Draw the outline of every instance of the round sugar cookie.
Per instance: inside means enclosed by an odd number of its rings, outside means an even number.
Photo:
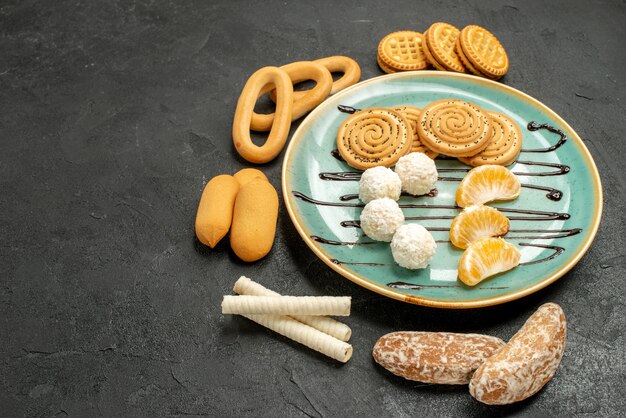
[[[429,158],[434,159],[437,157],[438,153],[431,150],[424,145],[421,141],[418,134],[417,125],[420,118],[421,110],[420,108],[413,106],[399,106],[391,108],[394,110],[402,114],[407,120],[410,124],[413,136],[412,139],[412,145],[409,152],[420,152],[426,154]]]
[[[422,49],[423,37],[421,33],[413,31],[398,31],[387,35],[379,43],[377,54],[377,61],[382,70],[387,73],[401,71],[408,71],[425,69],[428,65],[426,58]]]
[[[428,52],[431,56],[433,60],[433,66],[435,62],[446,70],[463,73],[467,72],[461,61],[457,55],[455,49],[455,43],[460,33],[459,29],[447,23],[441,22],[436,22],[431,25],[425,33]]]
[[[459,160],[464,163],[471,166],[490,165],[500,165],[507,166],[514,162],[519,154],[522,144],[522,133],[517,124],[509,117],[497,112],[485,112],[489,115],[493,132],[492,136],[486,148],[478,154],[472,157],[460,157]]]
[[[348,117],[338,129],[337,138],[337,147],[344,160],[352,167],[363,170],[371,167],[380,166],[394,166],[398,159],[410,151],[412,144],[412,133],[410,124],[401,113],[385,108],[369,108],[357,112]]]
[[[509,70],[509,62],[507,54],[504,48],[496,37],[486,29],[476,25],[470,25],[463,28],[459,35],[460,47],[464,56],[471,64],[474,69],[489,78],[497,79],[503,76]]]
[[[418,132],[421,142],[430,149],[445,155],[456,157],[466,157],[475,155],[487,147],[492,134],[491,124],[486,113],[475,104],[454,99],[444,99],[432,103],[422,109],[418,126]]]

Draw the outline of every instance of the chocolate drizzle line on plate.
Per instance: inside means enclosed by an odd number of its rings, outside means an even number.
[[[530,265],[548,261],[554,259],[565,251],[564,247],[548,245],[544,245],[527,243],[519,243],[520,246],[535,247],[547,249],[550,249],[554,251],[550,256],[540,259],[521,263],[518,265]]]
[[[571,218],[568,213],[551,212],[509,208],[498,208],[498,210],[504,213],[512,213],[524,215],[533,215],[531,216],[509,216],[509,220],[565,220]],[[362,203],[327,202],[314,199],[298,191],[292,191],[293,196],[304,201],[315,205],[341,207],[350,207],[361,208],[366,206]],[[461,210],[460,206],[452,205],[436,205],[414,204],[407,203],[398,205],[400,208],[409,209],[438,209]],[[420,220],[429,219],[438,220],[453,219],[454,215],[448,216],[434,216],[412,217],[406,217],[407,220]],[[348,225],[347,222],[358,222],[356,221],[343,221],[341,226],[355,226],[352,224]]]
[[[333,264],[342,265],[354,265],[373,266],[383,266],[386,264],[380,263],[376,263],[356,262],[346,262],[335,259],[330,259],[330,260]]]
[[[518,160],[515,164],[556,168],[558,169],[554,171],[544,172],[520,172],[512,171],[515,175],[529,177],[535,176],[538,177],[564,175],[570,172],[570,167],[563,164],[543,162],[527,161]],[[334,178],[334,175],[340,174],[345,172],[338,173],[329,172],[325,173],[320,173],[319,177],[323,180],[348,181],[356,180],[360,179],[361,172],[354,172],[357,176],[346,178]],[[465,173],[469,172],[471,168],[439,168],[436,170],[440,173]],[[336,159],[340,161],[345,161],[341,156],[337,149],[333,149],[330,154]],[[447,159],[456,160],[453,158],[444,158],[440,155],[437,159]]]
[[[583,230],[580,228],[575,228],[571,229],[512,229],[502,237],[511,240],[544,239],[557,239],[570,237],[579,234]],[[383,243],[380,241],[343,241],[331,240],[312,234],[311,239],[322,244],[340,246],[355,246],[377,244]],[[449,232],[449,228],[443,227],[431,227],[427,226],[426,229],[430,232]],[[545,235],[536,235],[514,236],[507,235],[511,233],[524,233],[547,234]],[[344,221],[346,222],[350,222],[352,227],[359,227],[359,221]],[[450,243],[450,240],[436,240],[437,243]]]
[[[460,288],[465,286],[457,285],[422,285],[414,284],[403,282],[392,282],[387,284],[388,287],[393,288],[407,290],[421,290],[431,288]],[[501,290],[506,289],[509,287],[477,287],[476,290]]]
[[[533,149],[526,149],[522,148],[521,152],[532,153],[544,153],[553,151],[557,149],[563,145],[567,141],[567,137],[564,132],[550,125],[546,124],[539,124],[534,121],[528,122],[527,129],[530,131],[536,131],[542,129],[548,130],[550,132],[557,134],[560,138],[558,142],[554,145],[547,148]]]
[[[428,193],[421,195],[414,195],[404,192],[401,193],[401,196],[412,197],[436,197],[439,191],[435,188]],[[344,201],[355,200],[359,198],[359,194],[347,194],[339,197],[339,200]]]

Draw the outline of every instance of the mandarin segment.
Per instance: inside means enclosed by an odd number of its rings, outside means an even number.
[[[519,196],[521,188],[521,184],[517,176],[505,167],[497,165],[484,165],[471,169],[461,182],[456,193],[456,202],[461,207],[484,204],[492,201],[513,200]]]
[[[458,215],[453,219],[450,229],[450,239],[453,245],[462,249],[466,249],[471,243],[487,237],[497,237],[505,235],[508,232],[510,223],[508,218],[497,209],[486,206],[478,205],[467,207]]]
[[[459,260],[458,271],[458,278],[465,284],[469,286],[474,286],[491,276],[510,270],[520,264],[521,254],[517,248],[512,244],[508,243],[501,238],[483,238],[469,245]]]

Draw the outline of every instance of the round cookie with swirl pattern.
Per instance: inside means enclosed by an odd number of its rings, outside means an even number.
[[[438,153],[433,151],[428,148],[421,142],[417,129],[417,125],[420,118],[421,113],[421,109],[416,106],[398,106],[391,108],[394,110],[402,114],[407,120],[411,126],[413,136],[412,140],[412,144],[410,152],[420,152],[426,154],[429,158],[434,159],[438,156]]]
[[[339,128],[336,140],[338,150],[345,161],[352,167],[363,170],[377,166],[392,167],[399,158],[411,151],[413,135],[410,124],[402,114],[387,108],[369,108],[357,112],[348,117]]]
[[[422,109],[417,127],[421,142],[430,149],[441,154],[454,157],[469,157],[478,154],[488,146],[492,133],[491,123],[487,114],[475,104],[455,99],[443,99],[432,103]]]
[[[487,112],[490,118],[493,132],[489,143],[485,149],[475,156],[469,157],[460,157],[459,160],[464,163],[471,166],[490,165],[499,165],[506,166],[512,164],[517,158],[521,150],[522,142],[522,134],[517,124],[510,118],[498,112]]]

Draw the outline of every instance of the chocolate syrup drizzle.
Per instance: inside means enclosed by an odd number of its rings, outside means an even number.
[[[507,216],[511,220],[535,220],[539,221],[556,220],[565,220],[570,218],[569,214],[565,213],[508,208],[498,208],[498,210],[504,213],[512,213],[530,216]],[[366,205],[362,203],[327,202],[314,199],[298,191],[292,191],[293,196],[306,202],[311,204],[323,206],[346,207],[362,208]],[[399,205],[400,208],[409,209],[438,209],[461,210],[460,206],[452,205],[431,205],[404,203]],[[406,220],[425,220],[429,219],[436,220],[454,219],[455,215],[447,216],[423,216],[405,217]],[[345,227],[360,225],[355,221],[344,221],[340,224]]]
[[[414,284],[403,282],[393,282],[386,285],[391,288],[410,290],[417,290],[417,291],[430,288],[460,288],[464,286],[458,285],[422,285]],[[479,287],[478,290],[501,290],[506,289],[509,287]]]
[[[580,227],[570,229],[510,229],[505,236],[508,240],[519,240],[556,239],[574,236],[582,232]],[[520,214],[507,217],[512,221],[519,220],[545,221],[570,219],[570,213],[565,213],[506,208],[497,208],[504,213]],[[518,176],[543,177],[565,175],[570,172],[570,167],[563,164],[522,160],[518,160],[515,164],[552,168],[556,170],[541,172],[512,172]],[[339,197],[340,202],[329,202],[317,200],[297,191],[292,191],[293,196],[310,204],[325,206],[360,208],[366,206],[359,202],[350,202],[358,199],[358,194],[346,194]],[[547,148],[529,149],[522,148],[521,152],[532,153],[544,153],[555,151],[568,140],[564,132],[552,126],[531,121],[527,126],[528,131],[546,130],[559,135],[559,142]],[[565,251],[565,247],[518,242],[518,246],[534,247],[552,250],[552,254],[541,259],[520,263],[520,265],[530,265],[549,261],[557,257]],[[319,173],[319,179],[326,181],[359,181],[362,173],[358,171]],[[310,239],[321,244],[340,246],[355,246],[381,244],[377,241],[344,241],[330,240],[313,234]],[[400,281],[386,284],[391,288],[414,290],[421,290],[431,288],[461,288],[460,284],[448,285],[419,285]],[[548,199],[555,201],[561,200],[563,193],[559,190],[549,187],[522,183],[522,187],[545,191]],[[398,205],[405,209],[436,209],[461,210],[457,205],[428,205],[407,203]],[[453,220],[455,215],[443,215],[441,216],[413,216],[405,217],[406,220]],[[352,262],[330,259],[335,265],[385,266],[384,263]],[[439,168],[438,173],[467,173],[472,168]],[[360,220],[346,220],[339,223],[343,227],[360,228]],[[360,110],[350,106],[338,105],[338,111],[351,114]],[[437,197],[437,188],[422,196],[413,196],[403,192],[402,196],[419,197]],[[448,232],[450,228],[442,227],[425,227],[432,232]],[[332,149],[331,156],[340,161],[345,161],[337,149]],[[463,178],[451,177],[439,177],[438,181],[461,181]],[[479,287],[484,290],[502,290],[508,287]],[[450,240],[438,240],[437,243],[450,243]],[[441,159],[449,159],[442,155]]]
[[[530,131],[536,131],[542,129],[548,130],[550,132],[557,134],[560,138],[558,142],[554,145],[547,148],[531,149],[526,149],[522,148],[521,152],[532,153],[544,153],[553,151],[557,149],[563,145],[567,141],[567,137],[564,132],[550,125],[546,124],[539,124],[534,121],[528,122],[527,129]]]

